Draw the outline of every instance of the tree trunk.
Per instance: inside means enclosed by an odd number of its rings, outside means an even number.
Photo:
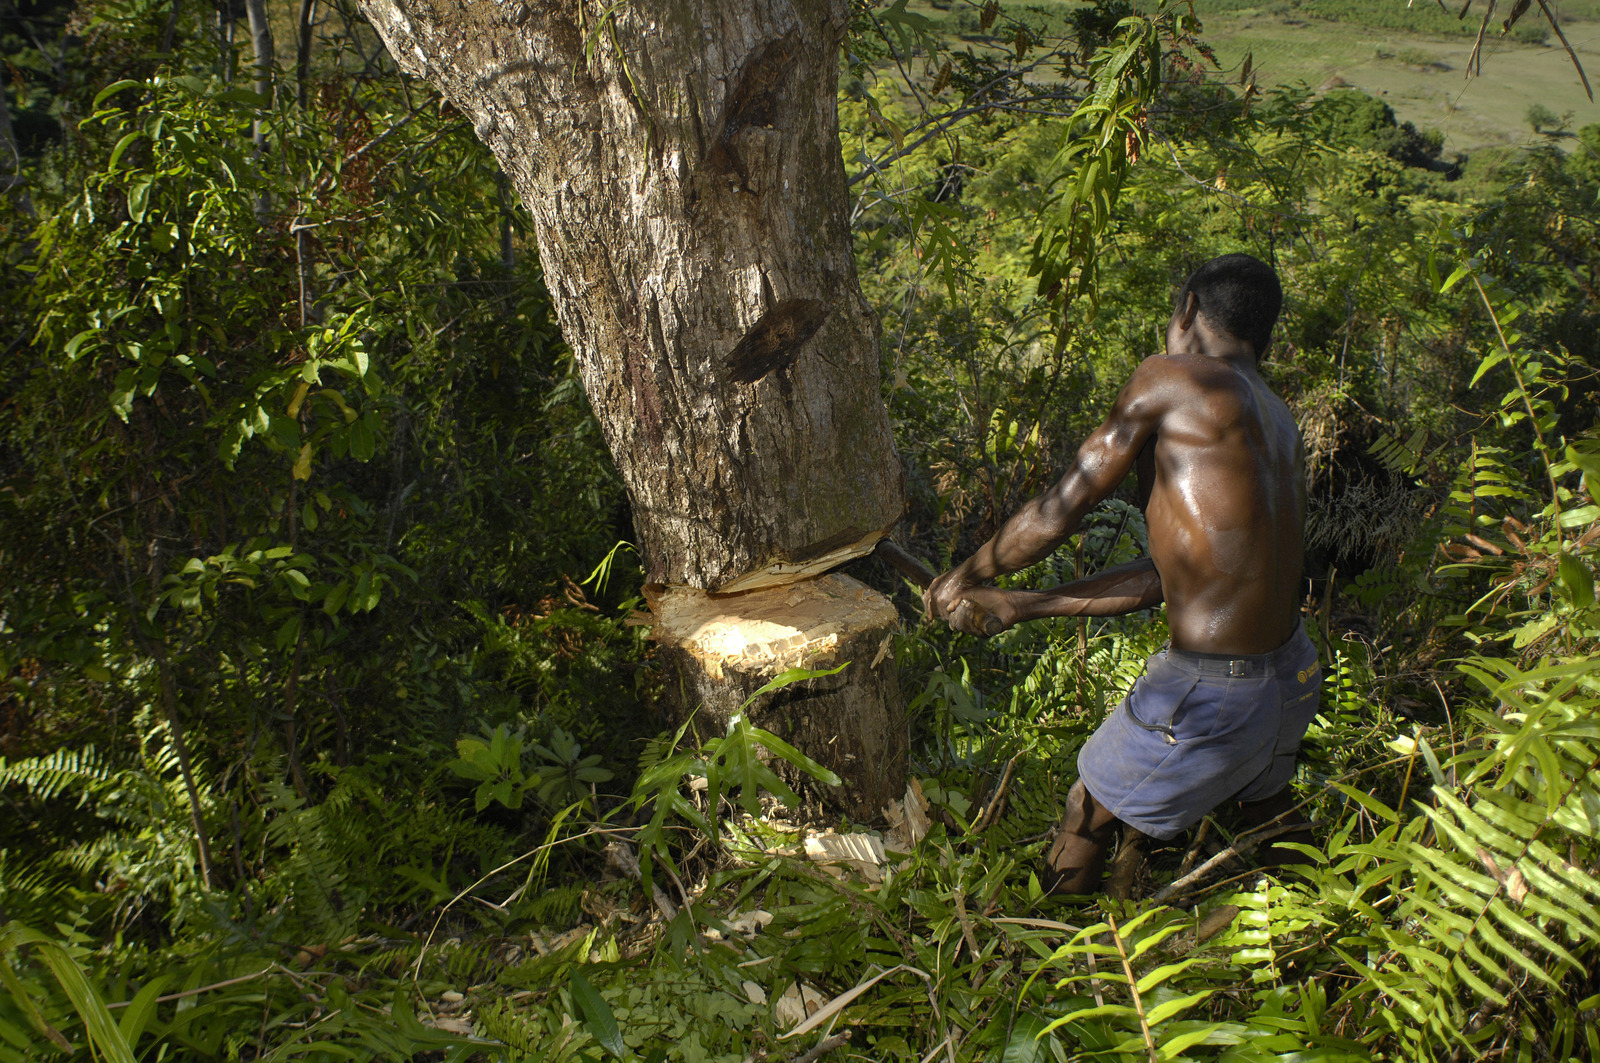
[[[652,598],[688,587],[726,595],[795,583],[868,551],[902,514],[903,476],[880,395],[877,321],[860,294],[846,221],[847,192],[837,133],[837,57],[849,10],[844,0],[634,0],[630,3],[463,0],[361,0],[400,66],[433,82],[470,118],[532,213],[547,282],[598,420],[629,492]],[[824,729],[902,734],[898,694],[862,661],[847,671],[870,720],[841,715]],[[879,769],[899,753],[882,749],[870,765],[829,763],[844,776]],[[722,705],[707,674],[695,674],[683,686]],[[686,634],[657,627],[670,648]],[[686,669],[701,668],[694,654],[677,654]]]
[[[33,218],[35,213],[23,171],[22,162],[10,119],[6,87],[0,80],[0,168],[0,191],[15,197],[18,207],[26,218]]]
[[[308,108],[311,57],[317,0],[301,0],[299,7],[299,14],[296,43],[296,80],[298,105],[303,109]]]
[[[253,71],[253,88],[256,93],[270,100],[273,92],[273,71],[275,60],[274,43],[266,10],[266,0],[246,0],[246,7],[254,54]],[[258,150],[264,147],[264,134],[262,130],[262,124],[259,120],[254,124],[253,133]]]
[[[253,90],[267,101],[263,106],[270,109],[273,95],[273,76],[275,60],[274,43],[266,10],[266,0],[245,0],[249,27],[254,51],[253,76]],[[253,162],[257,167],[265,165],[266,129],[264,120],[259,116],[252,122]],[[259,223],[266,224],[271,207],[269,195],[264,191],[257,196],[255,211]]]
[[[787,669],[823,670],[849,662],[845,672],[789,686],[762,698],[747,709],[751,723],[775,733],[841,775],[841,792],[829,792],[780,763],[776,768],[793,787],[862,818],[875,818],[883,807],[904,794],[907,738],[891,641],[899,618],[890,600],[848,576],[833,574],[736,595],[713,595],[685,586],[649,593],[662,658],[682,685],[681,707],[696,707],[702,738],[720,733],[753,692]]]

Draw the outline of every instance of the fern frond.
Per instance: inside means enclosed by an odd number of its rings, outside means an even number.
[[[112,783],[118,771],[91,745],[79,750],[59,749],[45,756],[11,762],[0,756],[0,788],[18,785],[42,800],[53,799],[72,787],[82,787],[87,794]]]
[[[530,921],[541,926],[563,926],[571,924],[579,915],[585,890],[580,886],[559,886],[547,889],[518,903],[516,907],[516,916]]]

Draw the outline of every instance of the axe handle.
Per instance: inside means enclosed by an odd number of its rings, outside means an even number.
[[[874,550],[875,556],[895,569],[915,584],[925,590],[938,576],[922,562],[902,549],[886,536],[879,541]],[[963,600],[963,605],[972,612],[976,625],[988,636],[996,635],[1004,629],[1004,623],[971,600]]]
[[[916,558],[905,551],[887,537],[879,540],[874,550],[874,554],[877,558],[895,569],[919,587],[925,590],[936,578],[937,574]]]

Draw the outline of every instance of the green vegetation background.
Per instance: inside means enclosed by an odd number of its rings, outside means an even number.
[[[1375,98],[1219,72],[1172,13],[1101,4],[858,8],[839,100],[863,286],[883,321],[884,386],[914,499],[902,541],[933,561],[961,557],[1060,470],[1137,360],[1158,352],[1174,285],[1211,255],[1243,249],[1275,263],[1289,299],[1267,370],[1298,416],[1311,456],[1307,622],[1323,649],[1327,684],[1298,785],[1322,843],[1303,872],[1263,877],[1225,808],[1148,863],[1135,902],[1043,897],[1033,872],[1082,743],[1164,638],[1159,615],[1030,626],[980,644],[920,624],[910,590],[863,564],[856,573],[897,597],[907,629],[896,648],[932,830],[875,875],[824,873],[794,850],[800,829],[765,758],[800,759],[748,720],[723,737],[664,733],[629,549],[627,508],[553,320],[525,217],[462,116],[394,69],[349,3],[326,8],[303,81],[293,75],[294,25],[279,12],[276,97],[251,92],[243,19],[143,0],[36,4],[0,14],[9,104],[26,178],[3,204],[0,395],[0,1058],[722,1060],[797,1058],[848,1027],[832,1058],[914,1060],[1591,1058],[1597,1051],[1600,820],[1597,629],[1600,126],[1545,118],[1513,148],[1461,156]],[[1019,586],[1053,582],[1143,551],[1140,513],[1119,497]],[[1154,40],[1164,76],[1086,126],[1084,89]],[[1393,4],[1312,2],[1279,10],[1388,29]],[[789,1041],[793,1000],[831,1003]]]

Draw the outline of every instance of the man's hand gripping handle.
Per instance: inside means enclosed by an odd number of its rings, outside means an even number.
[[[880,539],[874,551],[875,557],[888,564],[925,591],[937,578],[936,574],[923,563],[902,549],[889,538]],[[998,634],[1006,629],[1007,625],[998,617],[968,597],[956,609],[965,611],[964,619],[970,622],[966,624],[952,622],[953,626],[980,632],[986,637]]]

